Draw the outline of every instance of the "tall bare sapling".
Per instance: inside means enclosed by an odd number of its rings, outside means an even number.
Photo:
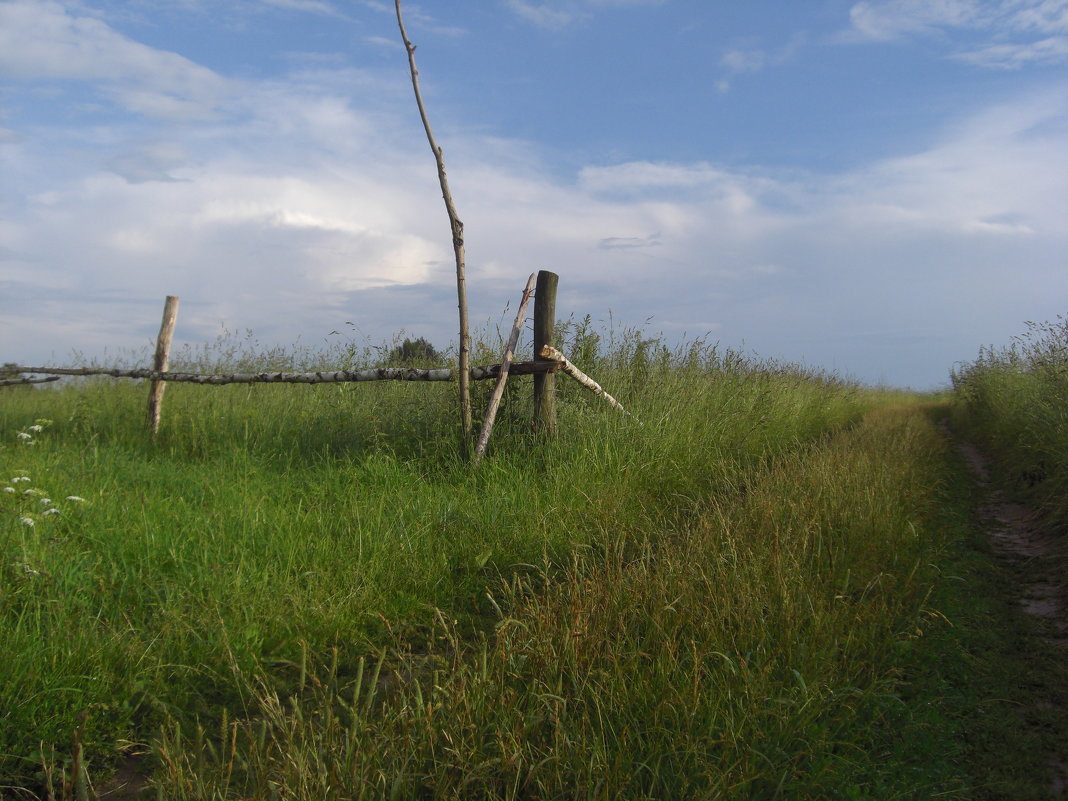
[[[411,77],[416,100],[427,138],[436,161],[439,181],[450,224],[455,258],[460,329],[459,334],[458,371],[460,398],[460,410],[463,446],[466,452],[470,449],[472,430],[472,410],[470,392],[470,343],[465,274],[464,227],[456,211],[447,180],[442,149],[437,143],[433,134],[422,97],[414,54],[416,47],[408,38],[402,17],[400,0],[395,0],[396,15],[402,39],[407,52]]]

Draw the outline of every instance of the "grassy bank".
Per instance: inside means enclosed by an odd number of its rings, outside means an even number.
[[[149,444],[141,428],[146,386],[107,380],[0,395],[2,482],[0,633],[0,774],[13,786],[59,789],[69,773],[74,730],[84,745],[89,777],[102,777],[123,749],[144,753],[137,764],[173,798],[338,798],[427,793],[441,797],[548,797],[588,791],[591,797],[786,796],[872,785],[889,794],[943,782],[936,774],[903,775],[887,762],[886,721],[895,718],[904,659],[922,621],[939,535],[927,527],[938,439],[920,415],[885,409],[888,397],[785,365],[758,362],[699,345],[672,352],[630,335],[608,344],[580,330],[568,350],[645,424],[638,426],[566,383],[561,388],[561,433],[551,444],[534,443],[527,432],[529,409],[516,380],[486,466],[473,472],[456,459],[452,386],[169,387],[161,436]]]
[[[983,349],[975,361],[959,368],[954,374],[955,425],[993,457],[1006,490],[1040,511],[1046,525],[1061,533],[1068,533],[1068,320],[1060,318],[1053,322],[1028,325],[1028,331],[1006,347]]]
[[[1055,599],[1062,591],[1068,557],[1068,413],[1068,322],[1061,318],[1054,322],[1028,325],[1028,331],[1006,347],[982,349],[976,360],[954,371],[953,426],[960,436],[975,443],[990,459],[991,486],[977,491],[980,502],[997,507],[1010,500],[1024,504],[1031,514],[1027,522],[1043,545],[1032,551],[1012,551],[993,556],[984,533],[973,546],[979,555],[964,554],[961,570],[976,577],[982,593],[960,606],[986,618],[985,625],[968,628],[966,642],[971,641],[969,672],[978,688],[969,739],[978,783],[975,798],[1048,798],[1061,794],[1064,781],[1064,744],[1068,739],[1065,711],[1068,707],[1068,686],[1059,632],[1063,624],[1063,607],[1058,603],[1036,615],[1023,612],[1036,587],[1047,588]],[[976,531],[1006,526],[987,520],[974,523]]]

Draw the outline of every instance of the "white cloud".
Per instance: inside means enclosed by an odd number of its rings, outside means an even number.
[[[1029,64],[1058,63],[1068,60],[1068,37],[1058,36],[1022,44],[993,44],[958,54],[955,58],[981,66],[1012,69],[1022,67]]]
[[[742,43],[726,50],[720,60],[720,64],[733,76],[748,73],[756,73],[772,66],[777,66],[790,62],[808,41],[808,34],[798,31],[784,45],[774,48],[753,47],[751,42]],[[731,89],[730,79],[724,78],[717,83],[718,92],[725,93]]]
[[[855,30],[867,38],[878,40],[890,40],[911,34],[931,32],[941,27],[969,27],[976,24],[984,15],[983,6],[971,0],[865,0],[854,5],[850,11],[850,20]]]
[[[851,7],[850,16],[853,36],[861,40],[892,41],[915,35],[948,35],[960,30],[986,37],[986,41],[977,45],[972,41],[955,45],[954,57],[980,66],[1012,68],[1031,63],[1061,63],[1068,58],[1068,0],[993,0],[983,3],[972,0],[864,0]]]
[[[617,192],[652,189],[675,189],[717,185],[731,178],[728,174],[707,163],[685,165],[666,163],[631,162],[607,167],[585,167],[579,175],[582,187],[592,192]]]
[[[589,18],[589,13],[576,10],[573,3],[570,8],[557,8],[545,3],[533,3],[526,0],[507,0],[507,4],[519,17],[539,27],[554,30],[561,30],[576,22],[583,21]]]
[[[344,16],[332,4],[321,0],[262,0],[266,5],[285,9],[312,13],[330,16]]]
[[[57,2],[16,0],[0,4],[0,74],[11,78],[38,81],[51,79],[101,82],[106,93],[122,106],[135,112],[165,119],[202,119],[213,115],[217,108],[236,93],[236,87],[212,71],[176,54],[152,48],[124,37],[96,18],[75,15]]]
[[[764,51],[755,49],[751,50],[734,49],[726,51],[720,62],[734,73],[755,72],[763,69],[767,61],[767,56]]]
[[[521,18],[539,27],[556,31],[589,21],[596,10],[661,5],[668,0],[505,0],[506,5]]]

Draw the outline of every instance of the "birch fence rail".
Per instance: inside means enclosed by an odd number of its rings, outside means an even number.
[[[232,384],[274,383],[307,384],[371,382],[378,381],[452,382],[460,380],[460,370],[453,368],[384,367],[306,372],[275,371],[230,373],[198,373],[167,370],[169,353],[176,322],[178,297],[168,295],[155,352],[153,369],[131,369],[96,367],[71,367],[4,365],[5,378],[0,381],[0,386],[54,382],[65,376],[106,376],[150,381],[148,427],[154,436],[160,425],[163,391],[167,381],[213,386]],[[633,417],[621,404],[595,381],[573,365],[551,342],[557,275],[542,271],[530,277],[524,290],[517,317],[499,364],[468,367],[467,381],[494,380],[498,382],[487,409],[476,453],[476,463],[484,453],[505,382],[509,376],[534,375],[535,430],[555,431],[554,385],[550,379],[555,373],[562,372],[614,407]],[[512,362],[520,331],[526,320],[526,305],[532,294],[535,300],[534,320],[535,360]],[[535,279],[540,292],[534,291]]]

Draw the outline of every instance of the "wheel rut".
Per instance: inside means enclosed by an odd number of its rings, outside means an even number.
[[[956,437],[946,427],[982,492],[983,499],[978,508],[980,521],[993,554],[1013,576],[1013,589],[1010,599],[1033,625],[1023,625],[1018,633],[1028,651],[1046,651],[1056,654],[1055,662],[1062,676],[1068,674],[1068,580],[1066,576],[1064,546],[1058,538],[1043,528],[1032,509],[1008,499],[993,479],[991,462],[977,447]],[[1047,752],[1046,760],[1050,773],[1048,792],[1052,798],[1068,798],[1068,743],[1060,743]],[[1060,705],[1039,690],[1033,696],[1034,710],[1048,714],[1051,706]],[[1057,710],[1060,715],[1068,717],[1068,708]],[[1021,710],[1026,720],[1028,710]]]

